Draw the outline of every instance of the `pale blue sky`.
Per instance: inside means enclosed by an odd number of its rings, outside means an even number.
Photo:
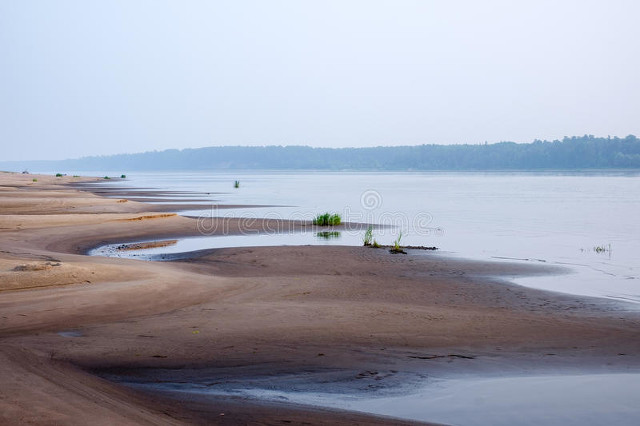
[[[218,145],[302,144],[333,147],[439,143],[476,143],[509,140],[520,142],[582,134],[615,135],[640,134],[640,2],[634,0],[580,1],[348,1],[134,1],[0,0],[0,160],[59,159],[88,155]]]

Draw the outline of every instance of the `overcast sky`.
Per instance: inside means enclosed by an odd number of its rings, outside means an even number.
[[[505,140],[520,142],[587,134],[598,136],[640,134],[640,0],[564,1],[444,1],[365,0],[313,1],[177,1],[0,0],[0,160],[59,159],[89,155],[219,145],[307,145],[328,147],[499,142]]]

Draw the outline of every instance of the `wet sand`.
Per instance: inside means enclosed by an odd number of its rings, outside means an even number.
[[[381,248],[316,246],[218,249],[198,253],[198,257],[167,262],[154,262],[85,256],[86,251],[101,244],[170,239],[201,234],[197,219],[165,213],[171,209],[121,198],[109,198],[72,187],[80,178],[0,173],[0,423],[69,424],[297,423],[324,424],[403,424],[396,420],[351,413],[225,397],[208,398],[162,392],[144,392],[118,384],[119,380],[152,383],[174,381],[217,383],[261,377],[277,382],[281,377],[302,377],[306,387],[324,381],[338,388],[366,391],[402,384],[413,377],[544,371],[637,371],[640,366],[640,317],[634,307],[617,302],[544,292],[507,284],[511,277],[556,272],[542,266],[475,262],[450,259],[437,253],[418,251],[396,256]],[[308,223],[228,220],[213,232],[239,232],[241,227],[308,227]]]

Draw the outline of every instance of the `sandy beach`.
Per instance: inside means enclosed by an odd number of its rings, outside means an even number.
[[[328,246],[233,248],[202,251],[196,257],[165,262],[86,256],[87,250],[101,245],[149,240],[167,241],[201,234],[197,219],[176,215],[176,205],[136,201],[142,192],[78,185],[95,179],[0,173],[0,424],[404,424],[397,419],[228,397],[209,397],[137,390],[119,382],[126,379],[143,383],[238,380],[254,377],[292,377],[303,374],[317,381],[335,381],[335,388],[394,387],[414,377],[475,375],[482,372],[587,371],[622,372],[640,368],[640,314],[621,302],[544,292],[509,284],[512,277],[562,272],[545,266],[452,259],[435,252],[409,251],[409,255],[394,255],[381,248]],[[240,233],[241,227],[297,229],[308,224],[267,220],[250,223],[228,219],[218,232]],[[150,189],[147,196],[161,198],[163,194]],[[195,194],[192,209],[202,206]]]

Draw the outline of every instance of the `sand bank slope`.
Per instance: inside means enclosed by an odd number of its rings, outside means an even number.
[[[129,210],[134,201],[124,203],[60,186],[56,177],[38,177],[38,197],[44,202],[22,204],[25,192],[36,191],[23,175],[1,174],[0,233],[0,410],[4,423],[89,424],[94,417],[119,424],[220,422],[278,424],[283,422],[322,424],[399,424],[394,420],[280,405],[223,399],[201,400],[143,394],[100,379],[94,373],[146,382],[203,380],[226,381],[253,376],[277,376],[314,372],[325,378],[340,377],[341,383],[392,384],[412,374],[448,374],[544,368],[626,370],[640,367],[640,322],[637,313],[625,310],[624,306],[592,299],[559,295],[508,285],[503,280],[514,275],[544,273],[541,268],[462,261],[422,252],[405,256],[363,247],[270,247],[215,250],[189,260],[155,263],[134,260],[83,256],[85,250],[98,244],[198,235],[197,220],[150,210]],[[241,223],[229,221],[226,230],[236,231]]]

